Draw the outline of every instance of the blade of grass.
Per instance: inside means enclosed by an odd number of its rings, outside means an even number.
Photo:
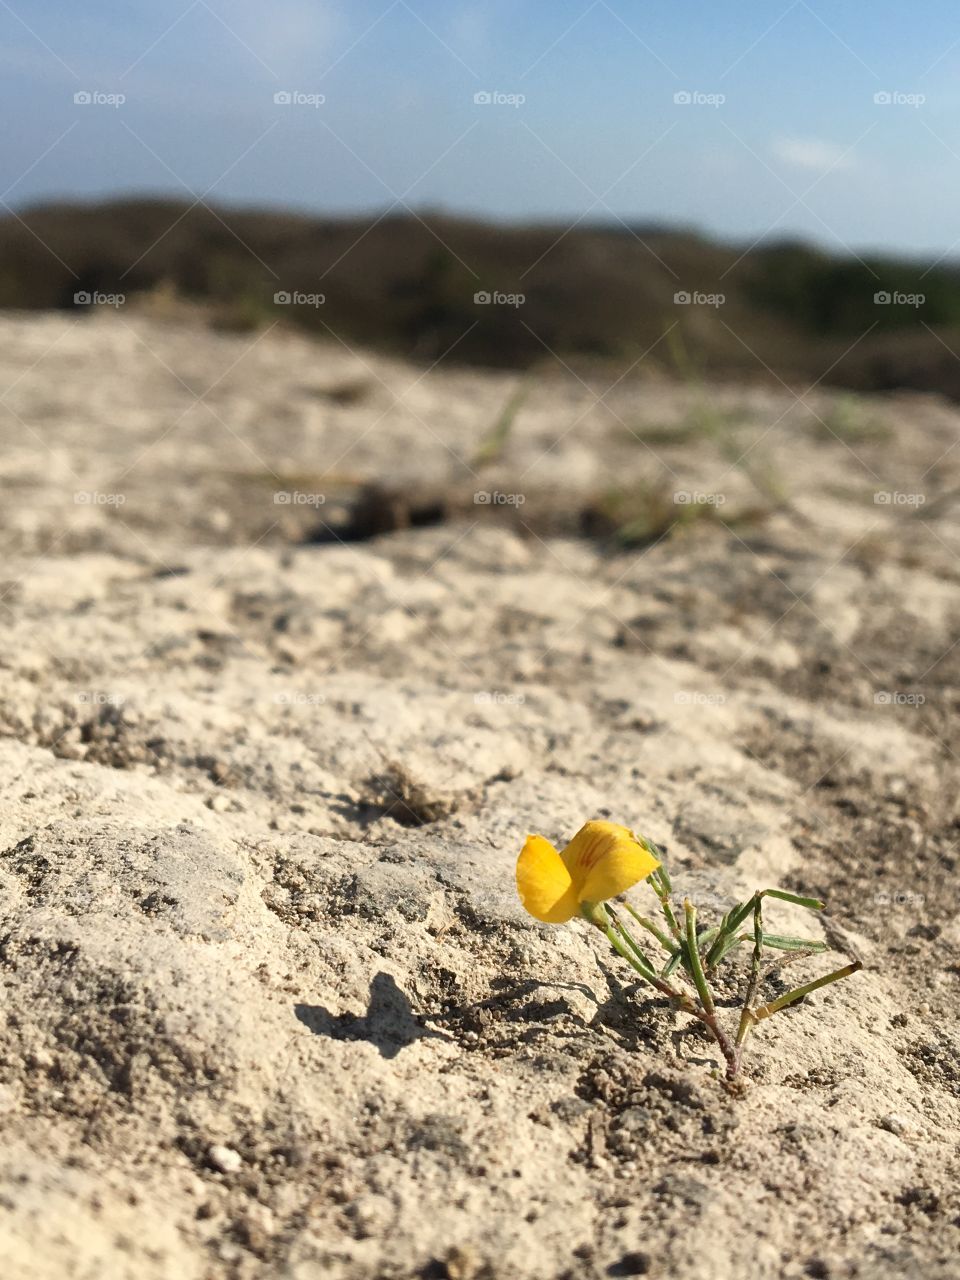
[[[530,391],[530,387],[521,385],[511,394],[489,432],[483,437],[470,463],[473,468],[479,468],[499,460],[509,439],[516,417]]]

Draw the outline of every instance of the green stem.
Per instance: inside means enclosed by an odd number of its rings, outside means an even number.
[[[682,942],[683,938],[683,933],[672,907],[670,896],[672,888],[668,873],[662,864],[649,878],[649,882],[657,896],[664,916],[669,928],[675,939]],[[651,846],[656,856],[662,856],[656,846]]]
[[[651,874],[651,879],[656,878],[662,885],[665,893],[670,894],[672,891],[672,886],[668,872],[665,864],[663,851],[655,844],[651,841],[647,841],[651,852],[659,861],[660,865],[655,872]]]
[[[696,931],[696,909],[688,899],[684,899],[684,909],[686,920],[686,929],[687,949],[691,973],[705,1011],[712,1016],[715,1011],[713,997],[703,971],[700,957]]]
[[[665,964],[661,972],[661,977],[666,978],[670,976],[676,969],[683,959],[684,945],[678,944],[673,950],[670,957]]]
[[[679,1009],[697,1018],[706,1025],[719,1047],[726,1062],[726,1076],[729,1081],[737,1075],[740,1059],[739,1049],[735,1046],[720,1025],[712,1008],[708,1010],[697,1005],[687,993],[676,990],[655,973],[648,970],[646,966],[621,938],[612,925],[599,925],[613,948],[647,982],[674,1002]]]
[[[668,899],[665,897],[660,900],[663,913],[672,932],[677,939],[682,939],[683,933]]]
[[[608,906],[607,911],[613,922],[614,929],[643,967],[646,976],[656,975],[656,969],[637,942],[612,910]]]
[[[682,1003],[688,998],[665,983],[655,972],[647,967],[640,959],[621,939],[613,927],[608,925],[604,930],[606,936],[616,952],[623,958],[648,982],[667,996]]]
[[[629,904],[624,904],[627,910],[642,927],[652,934],[666,951],[672,954],[674,947],[672,939],[657,927],[655,923],[646,917],[642,916]]]
[[[762,957],[763,939],[762,908],[762,894],[756,894],[753,900],[753,927],[754,947],[752,956],[750,977],[736,1036],[736,1045],[741,1047],[756,1020],[753,1007],[760,981],[760,968]]]

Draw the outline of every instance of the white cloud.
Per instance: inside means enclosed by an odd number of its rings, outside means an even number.
[[[481,52],[488,50],[490,33],[489,14],[482,6],[467,5],[449,14],[449,35],[455,49],[462,54],[466,50]]]
[[[853,157],[844,146],[820,139],[785,138],[777,141],[774,145],[773,150],[776,157],[783,162],[795,168],[820,172],[830,169],[846,169],[851,167]]]
[[[269,5],[264,5],[263,0],[235,0],[230,4],[212,0],[210,7],[224,25],[257,57],[261,59],[277,74],[303,73],[309,70],[322,71],[335,52],[338,38],[344,36],[342,14],[334,5],[313,0],[275,0]]]

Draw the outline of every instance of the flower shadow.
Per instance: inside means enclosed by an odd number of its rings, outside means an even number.
[[[365,1014],[333,1014],[321,1006],[298,1003],[293,1006],[296,1018],[314,1034],[341,1041],[366,1041],[374,1045],[383,1058],[390,1059],[417,1040],[429,1038],[450,1039],[446,1034],[426,1028],[415,1013],[408,998],[391,975],[379,971],[371,981],[368,1007]]]

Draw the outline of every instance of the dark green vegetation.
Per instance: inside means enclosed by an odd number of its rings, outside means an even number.
[[[803,244],[785,241],[748,250],[656,227],[497,226],[432,214],[333,219],[269,211],[218,210],[167,200],[132,200],[102,204],[43,206],[0,220],[0,308],[72,308],[77,291],[126,294],[128,304],[158,288],[207,305],[216,324],[253,329],[276,319],[430,363],[447,353],[460,363],[527,368],[558,357],[575,365],[611,361],[621,370],[643,357],[642,372],[674,371],[671,345],[660,340],[673,324],[697,368],[707,374],[808,384],[826,375],[827,383],[863,390],[926,389],[960,397],[960,268],[893,259],[838,257]],[[322,305],[275,305],[278,291],[325,296]],[[725,296],[722,305],[678,305],[673,297],[679,292]],[[522,305],[474,302],[480,291],[525,296]],[[925,299],[877,304],[876,293]]]

